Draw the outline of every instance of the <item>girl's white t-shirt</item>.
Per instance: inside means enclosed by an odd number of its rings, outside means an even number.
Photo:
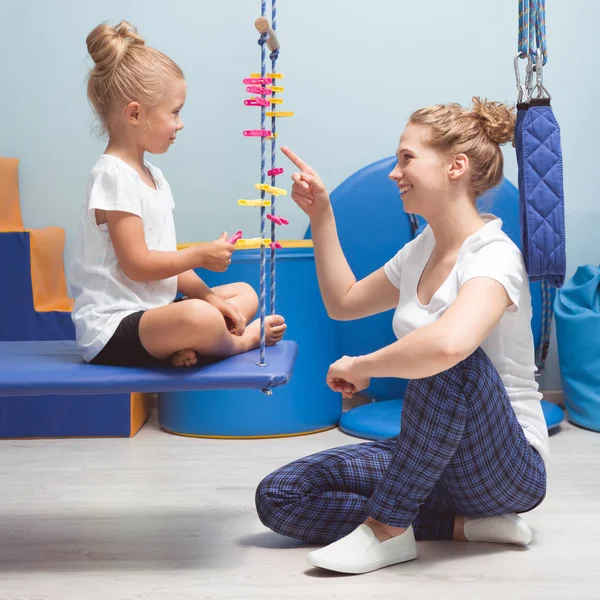
[[[174,202],[170,187],[159,168],[145,162],[158,189],[151,188],[142,181],[136,170],[119,158],[104,154],[99,159],[91,171],[87,191],[87,200],[82,212],[74,256],[69,268],[69,280],[74,298],[72,319],[75,326],[77,343],[84,359],[89,362],[99,353],[110,339],[123,318],[135,312],[167,305],[175,299],[177,288],[177,277],[148,282],[136,282],[126,277],[119,264],[106,223],[98,225],[96,221],[95,210],[120,211],[135,214],[143,220],[145,240],[149,250],[164,251],[173,251],[177,249],[173,214]]]
[[[393,330],[398,339],[419,328],[436,321],[455,300],[460,288],[466,281],[478,277],[492,278],[502,284],[514,304],[507,309],[500,321],[481,345],[500,375],[512,404],[513,409],[529,443],[538,451],[545,462],[549,459],[548,432],[540,402],[541,398],[535,378],[536,367],[533,335],[531,327],[532,310],[529,282],[522,255],[519,249],[502,230],[502,221],[494,215],[482,215],[486,223],[480,230],[466,239],[462,246],[452,271],[427,305],[422,305],[417,296],[417,286],[436,243],[430,225],[415,239],[407,244],[383,267],[390,282],[400,290],[399,301],[393,319]]]

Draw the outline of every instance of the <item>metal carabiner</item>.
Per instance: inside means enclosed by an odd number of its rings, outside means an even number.
[[[543,84],[543,57],[541,49],[537,47],[536,58],[536,62],[534,68],[535,73],[536,77],[536,81],[535,86],[531,92],[530,97],[533,97],[533,93],[537,93],[536,98],[544,98],[551,99],[551,95]]]
[[[514,68],[516,80],[516,86],[519,93],[517,103],[529,102],[531,89],[531,82],[533,75],[533,62],[529,54],[523,57],[520,53],[515,56],[514,63]],[[519,59],[523,58],[527,60],[525,84],[521,84],[521,79],[519,67]]]

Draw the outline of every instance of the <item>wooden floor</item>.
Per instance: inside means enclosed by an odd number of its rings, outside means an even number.
[[[600,435],[566,425],[550,439],[553,455],[547,501],[526,518],[536,533],[534,543],[526,550],[497,545],[442,542],[421,542],[419,560],[362,576],[339,576],[309,568],[305,562],[306,546],[267,531],[258,521],[253,505],[254,486],[269,470],[303,455],[356,440],[336,430],[309,436],[268,440],[228,441],[178,437],[162,432],[153,418],[134,439],[1,441],[0,530],[0,600],[97,600],[276,599],[459,599],[600,599]]]

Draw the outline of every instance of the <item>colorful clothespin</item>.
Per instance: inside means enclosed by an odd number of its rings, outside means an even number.
[[[283,248],[282,244],[279,242],[273,242],[269,244],[272,250],[279,249]]]
[[[272,103],[270,101],[262,98],[260,98],[255,97],[245,100],[244,103],[247,106],[268,106]]]
[[[253,246],[260,245],[262,241],[261,237],[256,238],[239,239],[236,245],[243,247]]]
[[[272,131],[268,130],[256,129],[254,130],[245,130],[243,131],[243,135],[247,137],[268,137],[272,136]]]
[[[242,231],[240,230],[230,237],[228,240],[229,243],[235,245],[238,240],[242,238]]]
[[[285,171],[284,170],[283,168],[273,168],[275,169],[270,169],[267,173],[268,176],[276,176],[281,174]]]
[[[265,76],[267,77],[252,77],[243,79],[243,84],[249,85],[253,85],[260,84],[260,85],[267,84],[271,84],[273,80],[273,78],[269,76]]]
[[[238,205],[243,206],[253,207],[262,206],[271,206],[271,201],[269,200],[256,199],[254,200],[239,199],[238,201]]]
[[[271,95],[273,90],[270,88],[255,86],[249,86],[245,88],[247,92],[262,95]]]
[[[282,196],[287,195],[287,190],[271,186],[267,184],[255,184],[255,188],[258,190],[262,190],[276,196]]]
[[[278,225],[288,225],[289,221],[288,220],[281,217],[275,215],[267,214],[267,218]]]
[[[266,114],[267,117],[293,117],[294,113],[290,111],[267,111]]]

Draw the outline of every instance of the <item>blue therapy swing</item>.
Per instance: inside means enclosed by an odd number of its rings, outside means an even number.
[[[168,367],[148,368],[117,367],[85,364],[82,360],[75,341],[0,341],[0,397],[19,397],[25,402],[28,397],[62,395],[68,396],[115,394],[125,392],[159,392],[248,389],[261,391],[266,396],[271,395],[273,388],[287,384],[292,374],[298,350],[296,342],[285,339],[272,348],[265,345],[266,283],[266,215],[264,204],[261,209],[260,283],[260,347],[256,350],[217,361],[213,361],[185,370]],[[270,256],[271,284],[270,290],[271,312],[275,311],[275,266],[276,230],[272,221],[270,242],[271,250]],[[262,57],[262,75],[265,74],[265,43],[269,44],[269,38],[277,39],[270,27],[260,38]],[[265,139],[261,138],[261,185],[266,184],[265,163]],[[275,167],[275,148],[273,135],[271,170]],[[275,28],[276,0],[272,0],[273,28]],[[263,106],[261,110],[262,130],[267,114]],[[273,70],[278,53],[276,49],[271,55]],[[266,0],[261,0],[263,18],[266,10]],[[275,199],[273,195],[271,211],[274,215]],[[275,117],[271,127],[275,132]],[[266,196],[262,187],[261,198]],[[270,183],[276,182],[273,174]]]
[[[519,173],[518,204],[519,208],[520,244],[529,278],[532,283],[539,282],[541,290],[541,330],[536,359],[539,376],[543,372],[549,348],[550,330],[553,313],[554,288],[560,288],[564,282],[566,270],[562,157],[559,127],[550,104],[551,97],[543,83],[543,67],[547,61],[545,25],[545,0],[519,0],[519,53],[515,59],[515,70],[519,92],[515,133],[515,143]],[[357,407],[345,413],[340,422],[340,428],[348,434],[367,439],[384,439],[399,434],[400,428],[402,401],[391,399]],[[557,427],[565,417],[560,406],[542,400],[542,407],[548,430]],[[519,59],[527,59],[526,83],[521,84],[518,66]],[[425,226],[414,215],[409,215],[413,236]],[[506,183],[500,189],[500,193],[511,195]]]

